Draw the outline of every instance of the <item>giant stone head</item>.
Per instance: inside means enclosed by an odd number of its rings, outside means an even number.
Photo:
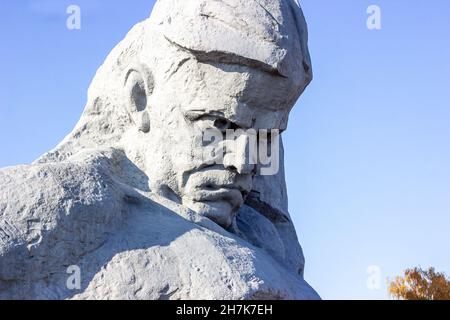
[[[113,50],[97,73],[89,91],[89,98],[85,111],[76,128],[55,150],[46,155],[43,159],[64,159],[78,151],[99,146],[112,146],[122,149],[127,155],[148,177],[151,191],[185,206],[227,228],[232,225],[237,211],[255,187],[259,174],[259,163],[250,161],[248,149],[245,145],[251,140],[245,132],[250,130],[286,130],[289,112],[312,78],[307,42],[307,29],[301,9],[296,0],[158,0],[150,18],[134,27],[122,42]],[[225,143],[223,163],[208,163],[204,157],[205,142],[202,135],[208,128],[224,132],[228,130],[242,130],[244,147],[237,148]]]

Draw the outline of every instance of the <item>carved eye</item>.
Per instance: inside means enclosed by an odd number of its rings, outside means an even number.
[[[233,124],[228,120],[222,118],[218,118],[214,120],[214,127],[221,131],[224,131],[228,129],[231,129]]]
[[[234,123],[224,118],[219,116],[209,115],[189,115],[188,113],[187,118],[194,122],[195,122],[199,123],[201,127],[205,129],[209,128],[213,128],[218,130],[224,132],[228,129],[236,129],[237,127]]]

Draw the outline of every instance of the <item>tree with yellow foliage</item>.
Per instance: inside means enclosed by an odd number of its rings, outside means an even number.
[[[392,281],[389,286],[389,293],[394,299],[405,300],[450,300],[450,279],[443,273],[436,272],[434,268],[432,267],[427,270],[423,270],[418,267],[406,270],[403,277],[399,276]]]

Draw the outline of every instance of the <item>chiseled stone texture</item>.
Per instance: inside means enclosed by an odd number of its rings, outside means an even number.
[[[54,149],[31,164],[0,169],[0,299],[320,299],[303,278],[304,258],[287,207],[287,193],[284,175],[282,142],[279,147],[280,169],[275,175],[266,176],[258,174],[259,165],[248,165],[244,155],[229,145],[223,164],[205,165],[201,156],[202,141],[198,133],[210,126],[238,126],[242,128],[286,130],[290,110],[312,79],[311,64],[307,47],[307,27],[297,0],[158,0],[150,18],[136,25],[111,53],[98,71],[89,89],[87,106],[74,130]],[[75,290],[67,286],[69,266],[78,266],[81,273],[81,287]]]

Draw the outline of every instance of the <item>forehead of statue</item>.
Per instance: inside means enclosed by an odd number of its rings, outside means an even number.
[[[245,66],[226,64],[191,63],[184,68],[180,68],[172,84],[174,91],[173,97],[184,113],[195,114],[209,114],[221,116],[244,128],[267,129],[285,129],[288,115],[296,99],[295,91],[288,79],[256,69]]]

